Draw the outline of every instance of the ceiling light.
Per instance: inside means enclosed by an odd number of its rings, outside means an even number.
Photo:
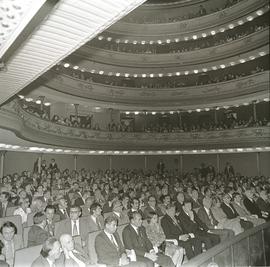
[[[226,66],[224,64],[221,64],[220,66],[223,70]]]
[[[201,109],[196,109],[197,112],[201,112]]]
[[[111,41],[112,39],[112,37],[107,37],[107,41]]]
[[[99,36],[98,39],[101,40],[105,37],[102,36]]]
[[[193,35],[192,37],[195,41],[197,39],[197,35]]]
[[[184,74],[187,75],[189,74],[189,71],[185,71]]]
[[[192,150],[193,153],[197,153],[197,150]]]
[[[129,73],[124,73],[126,74],[123,76],[128,77],[131,75]]]
[[[238,23],[238,25],[243,25],[244,24],[243,20],[239,20]]]
[[[167,73],[167,76],[171,77],[172,75],[172,73]]]
[[[152,44],[151,45],[155,42],[152,40],[148,42],[150,43],[148,44]]]
[[[134,39],[133,44],[137,44],[137,41],[135,40]]]
[[[171,111],[168,113],[173,114],[174,114],[174,111]]]
[[[220,28],[219,30],[220,32],[224,32],[225,30],[225,28]]]
[[[104,74],[104,71],[100,70],[102,71],[99,71],[100,76],[101,75]]]
[[[126,111],[125,114],[128,115],[131,113],[128,111]]]
[[[123,154],[128,154],[128,151],[123,151]]]
[[[202,70],[203,72],[207,72],[209,70],[207,68],[203,68]]]
[[[187,41],[188,41],[189,37],[184,37],[184,40]]]
[[[46,102],[45,101],[44,106],[50,106],[52,104],[50,102]]]
[[[142,74],[142,77],[145,78],[146,76],[146,74]]]
[[[218,107],[216,107],[217,112],[220,108]]]
[[[25,98],[26,103],[27,102],[30,102],[34,100],[31,98]]]
[[[192,113],[192,110],[188,110],[188,113]]]
[[[255,58],[255,56],[249,56],[250,61],[251,60],[254,60]]]
[[[243,148],[237,148],[237,151],[242,152],[243,150]]]
[[[120,77],[120,73],[119,73],[114,74],[118,77],[119,75]]]
[[[180,76],[180,72],[176,72],[176,75],[179,76]]]
[[[41,104],[41,100],[37,99],[39,100],[36,100],[36,104]]]
[[[137,111],[135,111],[134,114],[137,115],[140,113]]]
[[[244,105],[245,106],[249,105],[250,104],[246,102],[242,104]]]
[[[205,111],[209,111],[211,109],[209,108],[205,108]]]
[[[152,79],[154,76],[154,74],[151,73],[150,76]]]
[[[213,30],[212,32],[211,30],[211,35],[215,35],[216,33],[217,32]]]
[[[89,153],[92,154],[93,154],[97,151],[90,150]]]
[[[234,24],[229,24],[228,28],[229,27],[231,29],[233,29],[235,27]]]
[[[66,68],[67,68],[71,65],[69,63],[65,63],[64,66]]]
[[[259,16],[263,15],[263,11],[262,10],[258,10],[257,12],[256,10],[256,14]]]
[[[19,95],[17,96],[21,99],[24,99],[24,96],[23,95]]]
[[[95,73],[95,70],[93,69],[89,72],[94,73]]]
[[[120,43],[120,39],[116,39],[115,41],[116,43]]]
[[[212,66],[212,70],[217,70],[217,67],[216,66]]]
[[[163,77],[163,74],[161,73],[158,74],[159,77]]]
[[[156,115],[156,112],[153,112],[150,114],[155,115]]]
[[[119,154],[121,152],[118,151],[114,151],[114,154]]]
[[[167,38],[166,43],[170,43],[171,41],[172,40],[168,39]]]
[[[134,78],[138,77],[138,74],[133,74],[133,77],[136,77]]]
[[[247,61],[244,59],[240,59],[239,62],[241,63],[245,63]]]
[[[174,38],[175,42],[179,42],[180,41],[179,38],[175,38],[175,40]]]
[[[130,41],[126,39],[124,42],[124,43],[128,43]]]
[[[269,98],[265,98],[263,99],[265,102],[269,102]]]
[[[254,19],[253,16],[248,16],[247,19],[248,21],[252,21]]]
[[[225,150],[222,149],[218,149],[219,152],[223,152]]]
[[[263,51],[258,53],[260,54],[258,55],[262,56],[266,55],[266,52]]]
[[[235,65],[235,62],[230,62],[230,65],[233,66]]]
[[[112,76],[113,74],[113,72],[109,72],[108,75],[108,76]]]
[[[229,107],[230,106],[225,106],[227,105],[223,106],[224,109],[228,109]]]
[[[202,37],[204,38],[208,35],[206,33],[202,33]]]
[[[157,41],[158,44],[162,44],[162,41],[160,40]]]
[[[100,110],[102,108],[99,107],[95,107],[96,110]]]
[[[99,154],[103,154],[105,152],[103,151],[98,151]]]
[[[192,71],[196,74],[200,71],[197,70]]]
[[[81,72],[85,72],[85,69],[81,69]]]
[[[74,66],[73,69],[75,70],[79,69],[79,66]]]
[[[146,43],[143,39],[143,41],[141,41],[141,44],[144,45]]]

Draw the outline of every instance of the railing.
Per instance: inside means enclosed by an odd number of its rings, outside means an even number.
[[[232,239],[225,242],[216,246],[204,253],[196,257],[185,264],[181,267],[206,267],[210,266],[221,267],[258,266],[270,266],[270,222],[268,222],[248,230]]]
[[[71,127],[57,124],[47,120],[42,119],[28,113],[15,101],[1,108],[0,115],[0,126],[11,130],[18,134],[19,136],[28,140],[62,146],[70,146],[86,148],[90,147],[102,149],[108,148],[113,149],[143,149],[147,148],[155,149],[186,148],[195,149],[216,148],[258,146],[269,146],[270,127],[257,127],[236,129],[205,132],[163,133],[116,132],[100,131]]]
[[[93,61],[111,64],[122,64],[126,65],[137,64],[142,65],[143,61],[144,66],[152,64],[156,67],[160,65],[169,64],[179,64],[179,56],[181,59],[181,66],[212,61],[229,57],[251,50],[266,44],[269,42],[269,27],[264,29],[230,42],[206,48],[183,52],[167,53],[153,53],[119,52],[115,50],[105,49],[98,47],[98,42],[96,46],[91,46],[91,42],[87,45],[80,48],[75,54],[90,60]]]
[[[188,20],[177,22],[172,23],[154,24],[134,24],[121,22],[121,21],[115,24],[108,29],[107,28],[107,32],[122,35],[122,34],[126,35],[126,38],[132,41],[134,36],[134,40],[154,40],[158,39],[162,34],[164,39],[165,38],[175,34],[179,37],[179,33],[184,34],[196,32],[198,34],[207,29],[217,26],[221,27],[227,23],[237,22],[240,19],[244,18],[251,13],[267,4],[267,0],[245,0],[231,7],[221,11],[215,13],[200,17]]]
[[[206,85],[185,87],[173,88],[164,88],[160,89],[156,88],[138,88],[114,86],[90,82],[86,81],[66,75],[62,75],[51,72],[47,73],[44,77],[46,78],[46,86],[54,90],[68,94],[96,100],[118,103],[145,105],[149,109],[155,100],[155,107],[159,106],[164,108],[180,105],[185,106],[188,101],[191,104],[205,103],[205,99],[209,105],[213,101],[218,101],[233,100],[237,97],[242,97],[243,95],[256,94],[267,94],[269,90],[269,71],[263,72],[229,81]]]

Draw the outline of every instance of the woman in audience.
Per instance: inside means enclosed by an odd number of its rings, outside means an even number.
[[[20,198],[18,203],[19,205],[19,207],[15,210],[13,214],[16,215],[20,215],[22,219],[22,224],[25,225],[26,225],[27,221],[27,215],[31,213],[31,209],[28,207],[30,206],[30,202],[28,198],[26,197],[24,198]]]
[[[177,267],[181,266],[183,259],[184,254],[183,253],[183,248],[180,247],[175,244],[174,245],[174,240],[166,240],[166,238],[162,228],[159,223],[159,219],[157,213],[153,212],[149,212],[148,217],[145,224],[144,224],[146,231],[146,233],[153,246],[157,253],[160,250],[168,256],[171,257],[172,260]]]
[[[233,219],[227,219],[227,217],[225,213],[223,211],[221,207],[221,201],[219,197],[214,197],[212,200],[212,205],[211,210],[215,219],[219,222],[218,225],[218,229],[230,229],[234,231],[235,235],[239,234],[239,233],[243,232],[243,230],[240,224],[240,219],[237,218]]]
[[[15,251],[19,249],[23,248],[23,242],[22,237],[21,235],[17,235],[17,228],[14,223],[13,223],[9,221],[4,223],[0,229],[0,240],[4,245],[3,249],[2,250],[2,255],[4,255],[6,261],[9,265],[11,267],[13,266],[14,262]]]

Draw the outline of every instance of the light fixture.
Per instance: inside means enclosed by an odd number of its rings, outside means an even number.
[[[136,78],[138,77],[138,74],[133,74],[133,77]]]
[[[128,39],[127,39],[123,42],[127,44],[129,41]]]
[[[19,95],[17,96],[21,99],[24,99],[24,96],[23,95]]]
[[[100,70],[102,71],[99,71],[100,76],[101,75],[104,74],[104,71]]]
[[[181,40],[178,38],[173,39],[176,41],[174,42],[179,42]]]
[[[98,36],[98,40],[102,40],[104,37],[102,36]]]
[[[134,114],[137,115],[140,113],[137,111],[135,111]]]
[[[112,37],[107,37],[107,41],[111,41],[112,39]]]
[[[192,37],[195,41],[197,39],[197,35],[193,35]]]
[[[205,111],[209,111],[211,109],[209,108],[205,108]]]
[[[221,64],[220,66],[223,70],[226,66],[224,64]]]
[[[243,20],[239,20],[238,23],[238,25],[243,25],[244,24]]]
[[[146,43],[143,39],[141,42],[142,46],[143,45]]]
[[[180,72],[176,72],[176,75],[179,76],[180,76]]]
[[[137,44],[137,41],[135,40],[134,39],[133,44]]]
[[[102,108],[99,107],[95,107],[96,110],[100,110]]]
[[[103,154],[105,152],[101,150],[102,151],[98,151],[99,154]]]
[[[72,68],[75,70],[79,69],[79,66],[76,65]]]
[[[81,72],[85,72],[85,69],[81,69]]]
[[[248,106],[250,104],[246,102],[242,104],[245,106]]]
[[[245,63],[247,61],[244,59],[240,59],[239,62],[241,63]]]
[[[95,69],[93,69],[89,72],[94,73],[95,73]]]
[[[203,72],[207,72],[209,70],[207,68],[203,68],[202,70]]]
[[[40,99],[36,100],[35,104],[36,103],[37,104],[41,104],[41,100]]]
[[[184,74],[187,75],[189,74],[189,71],[185,71]]]
[[[118,73],[114,74],[118,77],[120,76],[120,73]]]
[[[115,41],[116,43],[120,43],[120,39],[116,39]]]
[[[235,27],[234,24],[229,24],[228,28],[229,26],[229,29],[233,29]]]
[[[221,109],[218,107],[216,107],[217,112],[219,110]]]
[[[157,41],[158,44],[162,44],[162,41],[160,40]]]
[[[171,111],[168,113],[173,114],[174,114],[174,111]]]
[[[220,28],[219,30],[220,32],[224,32],[225,30],[225,28]]]
[[[146,78],[146,74],[142,74],[142,77],[145,78]]]
[[[248,16],[247,19],[248,21],[252,21],[254,19],[253,16]]]
[[[212,70],[217,70],[217,67],[216,66],[212,66]]]
[[[184,36],[184,40],[187,41],[190,39],[186,36],[185,38]]]
[[[269,98],[265,98],[263,99],[265,102],[269,102]]]
[[[66,68],[67,68],[71,65],[69,63],[65,63],[63,66]]]
[[[163,77],[163,74],[161,73],[158,74],[159,77]]]
[[[113,74],[113,72],[109,72],[108,75],[108,76],[112,76]]]
[[[249,56],[250,61],[251,60],[254,60],[255,58],[255,56]]]
[[[203,33],[201,34],[204,39],[207,35],[206,33],[205,33]]]
[[[235,62],[230,62],[230,65],[233,66],[235,65]]]
[[[131,113],[128,111],[126,111],[125,114],[128,115]]]
[[[156,115],[156,112],[152,112],[152,115]]]
[[[150,40],[149,43],[150,44],[152,45],[154,42],[153,40]]]
[[[260,52],[259,53],[260,56],[265,56],[266,54],[266,52],[262,51]]]
[[[131,75],[129,73],[124,73],[126,74],[123,76],[128,77]]]
[[[211,35],[215,35],[216,33],[217,32],[213,30],[212,32],[211,30]]]
[[[167,76],[171,77],[172,75],[172,73],[167,73]]]
[[[197,112],[201,112],[201,109],[196,109]]]
[[[44,106],[50,106],[52,104],[50,102],[46,102],[45,101]]]
[[[154,74],[151,73],[150,76],[152,79],[154,76]]]
[[[256,10],[256,14],[259,16],[263,15],[263,11],[262,10],[258,10],[257,12]]]
[[[193,72],[196,74],[199,72],[196,68]]]
[[[192,113],[192,110],[188,110],[188,113]]]
[[[167,43],[169,44],[171,41],[170,39],[167,39],[166,42]]]
[[[33,98],[32,98],[28,97],[30,98],[25,98],[26,103],[27,102],[29,102],[33,101]]]

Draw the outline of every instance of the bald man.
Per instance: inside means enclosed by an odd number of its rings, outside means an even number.
[[[106,267],[106,265],[100,264],[93,264],[88,256],[79,245],[75,243],[71,235],[67,234],[64,234],[60,236],[60,242],[62,247],[63,253],[61,256],[60,261],[64,258],[65,266],[63,267]]]

